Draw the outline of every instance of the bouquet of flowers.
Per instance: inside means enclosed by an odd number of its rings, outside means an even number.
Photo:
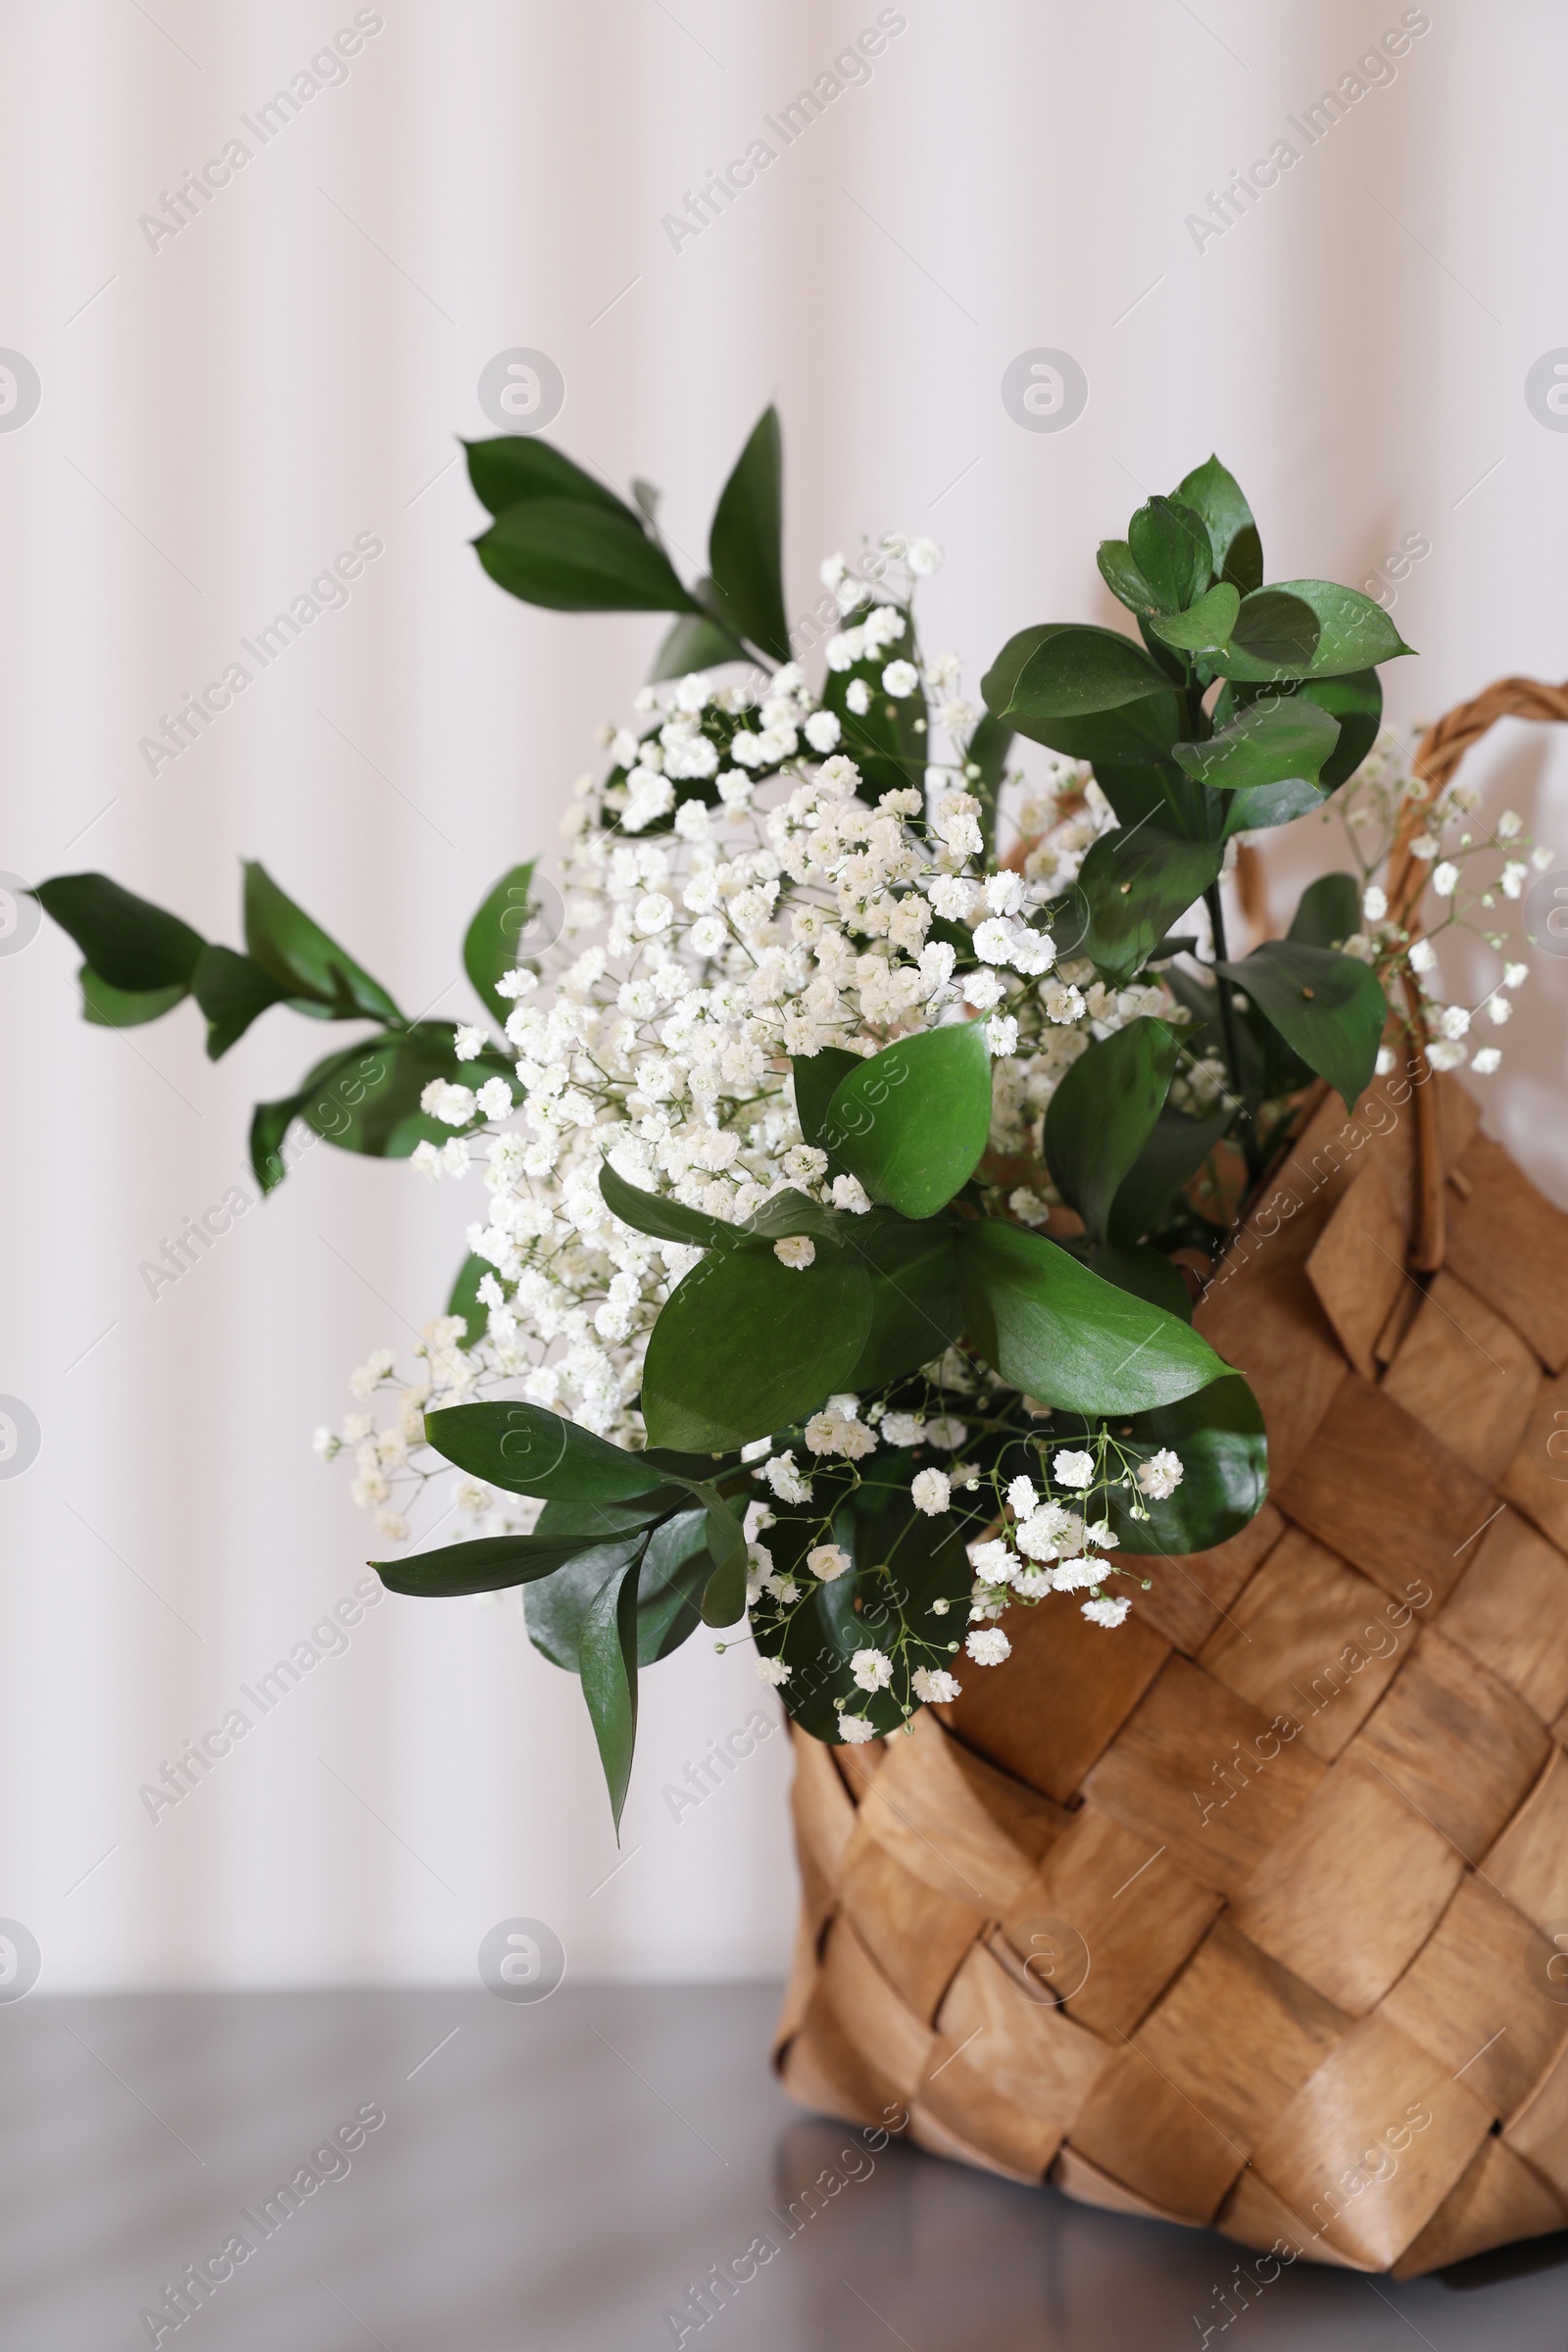
[[[756,1641],[759,1671],[802,1729],[824,1741],[869,1741],[1008,1658],[1007,1611],[1073,1607],[1112,1635],[1143,1558],[1207,1548],[1245,1526],[1266,1493],[1266,1437],[1252,1393],[1193,1327],[1192,1306],[1306,1090],[1326,1081],[1349,1105],[1397,1052],[1455,1067],[1470,1015],[1435,1001],[1434,950],[1376,879],[1421,786],[1381,728],[1380,664],[1410,650],[1369,597],[1316,578],[1265,586],[1258,531],[1238,483],[1211,458],[1099,550],[1100,573],[1137,628],[1036,624],[1006,643],[968,700],[958,657],[922,648],[917,594],[942,551],[905,535],[822,564],[820,599],[792,632],[783,592],[781,434],[767,412],[719,497],[706,578],[681,582],[645,483],[627,504],[550,445],[521,436],[471,445],[470,479],[494,520],[475,545],[485,571],[512,595],[558,610],[662,610],[675,618],[628,724],[604,727],[605,768],[576,785],[559,881],[519,863],[483,900],[464,942],[475,1020],[416,1021],[256,864],[246,869],[242,954],[95,874],[55,878],[36,895],[81,948],[87,1019],[128,1026],[195,997],[216,1059],[270,1005],[375,1027],[254,1115],[252,1158],[264,1189],[282,1181],[294,1127],[484,1193],[447,1311],[427,1323],[411,1378],[380,1351],[353,1377],[360,1409],[318,1447],[353,1459],[356,1498],[402,1544],[427,1480],[454,1467],[464,1539],[376,1566],[398,1593],[493,1595],[519,1585],[535,1644],[583,1682],[617,1822],[631,1768],[639,1674],[704,1627]],[[1344,791],[1360,870],[1315,881],[1285,937],[1231,956],[1220,882],[1241,839],[1319,810]],[[1452,918],[1520,894],[1519,821],[1451,839],[1475,801],[1456,786],[1429,809],[1416,848]],[[1501,879],[1460,900],[1461,866],[1500,846]],[[1509,963],[1488,1008],[1500,1022],[1525,967]]]

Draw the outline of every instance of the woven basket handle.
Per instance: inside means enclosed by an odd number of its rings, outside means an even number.
[[[1412,773],[1428,783],[1434,797],[1449,782],[1466,751],[1498,720],[1511,715],[1542,721],[1568,721],[1568,684],[1554,685],[1514,675],[1496,681],[1476,698],[1454,708],[1426,731],[1412,761]],[[1437,1091],[1430,1083],[1425,1021],[1417,987],[1407,974],[1405,995],[1416,1070],[1417,1219],[1409,1256],[1413,1271],[1434,1272],[1445,1262],[1445,1182]],[[1414,857],[1411,845],[1424,826],[1428,802],[1411,802],[1401,815],[1389,858],[1389,919],[1403,926],[1413,939],[1420,932],[1420,902],[1431,873],[1430,862]]]

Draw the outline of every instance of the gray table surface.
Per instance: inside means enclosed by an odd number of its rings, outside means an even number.
[[[712,2352],[1154,2352],[1208,2343],[1408,2352],[1414,2345],[1560,2352],[1568,2341],[1568,2234],[1405,2286],[1302,2265],[1283,2273],[1227,2322],[1222,2295],[1241,2251],[1210,2235],[1102,2214],[929,2158],[895,2141],[875,2153],[845,2127],[803,2115],[780,2092],[765,2064],[773,1986],[577,1988],[567,1984],[537,2006],[512,2005],[479,1988],[28,1998],[0,2011],[0,2349],[12,2352],[127,2352],[154,2339],[143,2309],[172,2311],[164,2290],[240,2232],[255,2249],[162,2343],[236,2352],[642,2352],[683,2341]],[[363,2109],[385,2117],[351,2155],[315,2164],[320,2185],[275,2207],[268,2236],[262,2205]],[[698,2328],[687,2292],[760,2237],[778,2249]],[[840,2185],[814,2209],[801,2192],[825,2173]]]

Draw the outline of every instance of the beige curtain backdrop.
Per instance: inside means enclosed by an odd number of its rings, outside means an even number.
[[[1428,717],[1506,670],[1568,675],[1562,559],[1568,433],[1549,397],[1568,353],[1561,119],[1568,33],[1560,10],[1526,0],[1337,0],[1291,10],[1257,0],[730,0],[275,2],[264,10],[187,0],[22,1],[5,13],[0,429],[8,694],[0,867],[24,879],[99,867],[233,943],[240,858],[255,856],[413,1007],[462,1013],[461,926],[500,870],[544,849],[601,717],[625,718],[659,625],[532,612],[489,585],[466,545],[480,525],[455,439],[489,432],[479,378],[504,353],[543,353],[564,387],[550,437],[612,479],[661,482],[672,544],[695,567],[721,476],[769,399],[785,420],[790,598],[807,610],[822,554],[893,526],[939,537],[948,560],[927,593],[927,643],[961,649],[973,683],[1007,632],[1041,617],[1111,617],[1092,555],[1138,502],[1218,448],[1260,513],[1271,572],[1372,582],[1422,658],[1390,672],[1394,715]],[[577,1689],[529,1648],[518,1608],[385,1600],[156,1822],[137,1794],[352,1592],[373,1542],[309,1436],[349,1408],[347,1371],[440,1307],[475,1196],[320,1149],[156,1298],[138,1268],[244,1180],[250,1103],[288,1091],[324,1034],[276,1011],[214,1070],[193,1012],[121,1036],[80,1024],[69,942],[24,920],[0,939],[5,1118],[1,1389],[37,1418],[38,1458],[0,1479],[0,1913],[33,1932],[50,1987],[472,1979],[480,1936],[514,1915],[552,1925],[579,1978],[758,1975],[783,1966],[793,1903],[784,1738],[775,1733],[695,1806],[664,1791],[767,1698],[743,1648],[717,1660],[705,1637],[646,1678],[636,1786],[617,1852]],[[1541,956],[1483,1098],[1489,1122],[1548,1191],[1568,1202],[1567,965]],[[1476,758],[1475,777],[1568,858],[1568,747],[1510,723]],[[265,670],[240,649],[357,541],[381,551]],[[139,743],[239,659],[254,676],[185,750],[151,768]],[[1480,999],[1497,972],[1481,950],[1445,964],[1452,993]],[[1031,367],[1064,353],[1088,386],[1083,413]],[[1328,823],[1297,850],[1303,870],[1340,861]]]

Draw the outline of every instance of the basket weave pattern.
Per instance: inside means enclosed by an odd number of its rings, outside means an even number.
[[[786,2085],[805,2104],[867,2125],[904,2113],[918,2145],[1114,2210],[1213,2227],[1244,2245],[1409,2277],[1568,2222],[1568,1221],[1483,1134],[1471,1097],[1416,1057],[1417,1083],[1379,1079],[1348,1121],[1334,1098],[1320,1102],[1244,1226],[1195,1319],[1256,1390],[1269,1428],[1271,1499],[1244,1533],[1207,1554],[1136,1563],[1152,1581],[1114,1635],[1052,1605],[1014,1616],[1012,1659],[885,1743],[836,1751],[798,1736],[795,1811],[805,1900],[776,2053]],[[1436,783],[1496,715],[1568,716],[1565,692],[1509,679],[1431,731],[1418,761]]]

